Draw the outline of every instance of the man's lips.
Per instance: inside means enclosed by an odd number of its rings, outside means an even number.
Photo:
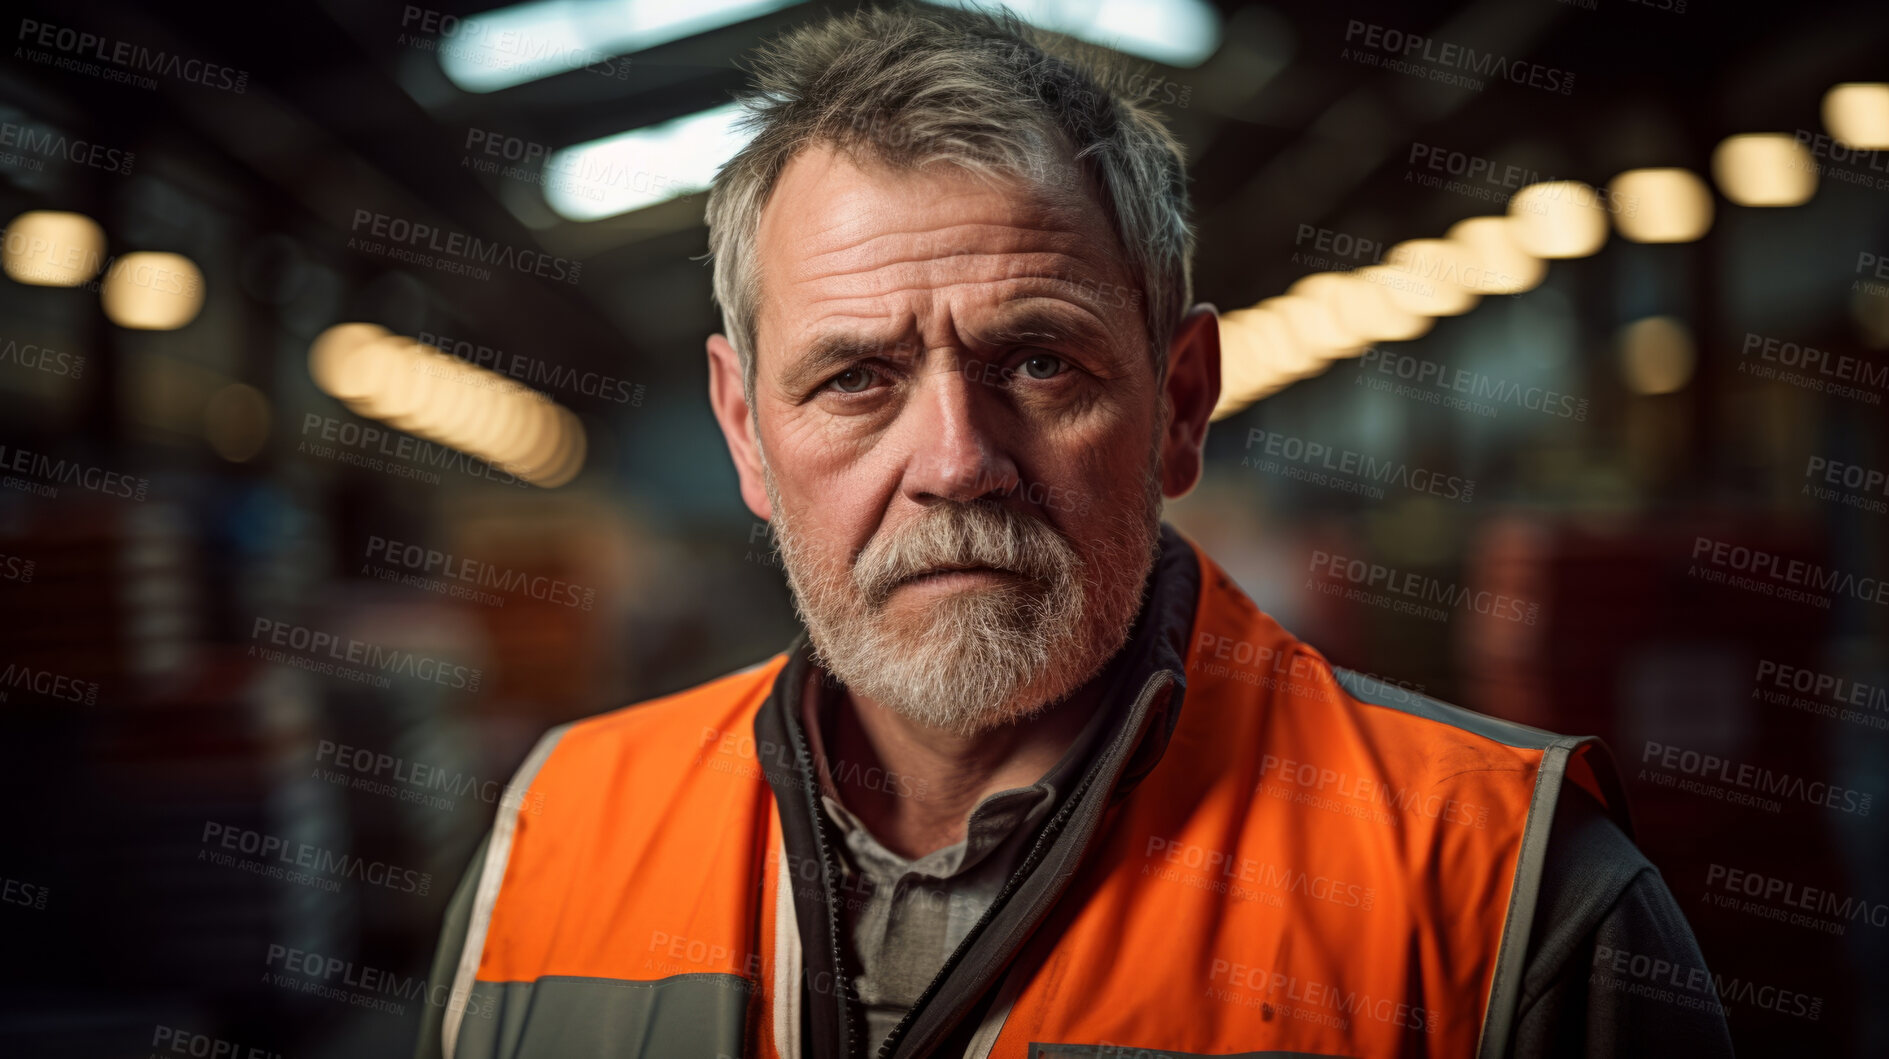
[[[983,565],[944,564],[918,573],[909,575],[896,582],[894,587],[930,580],[948,575],[959,574],[995,575],[1013,577],[1023,577],[1015,571]]]

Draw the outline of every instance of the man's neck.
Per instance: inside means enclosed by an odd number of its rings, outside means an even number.
[[[890,851],[910,860],[964,840],[969,812],[988,794],[1038,783],[1068,750],[1099,703],[1099,682],[1092,680],[1067,699],[1031,719],[968,737],[923,725],[849,689],[836,696],[820,741],[842,804]]]

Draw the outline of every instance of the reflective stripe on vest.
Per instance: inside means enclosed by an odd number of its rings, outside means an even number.
[[[1337,669],[1266,616],[1196,547],[1201,587],[1186,659],[1184,701],[1164,755],[1128,797],[1108,810],[1061,897],[1003,975],[966,1054],[981,1059],[1126,1059],[1161,1055],[1502,1056],[1512,1031],[1543,853],[1564,774],[1619,813],[1619,785],[1599,744],[1484,717]],[[443,1035],[449,1059],[569,1055],[799,1058],[803,988],[818,1003],[846,984],[806,980],[789,887],[822,885],[817,859],[786,855],[766,770],[785,767],[790,748],[754,745],[754,719],[788,658],[783,655],[675,696],[589,719],[547,736],[519,774],[488,853]]]

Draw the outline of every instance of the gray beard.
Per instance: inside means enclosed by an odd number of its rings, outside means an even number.
[[[1091,544],[1090,560],[1052,526],[993,499],[936,503],[895,535],[876,533],[849,567],[830,558],[803,535],[783,504],[764,454],[761,460],[775,534],[797,613],[808,631],[816,663],[851,689],[921,725],[968,736],[1031,718],[1083,687],[1126,642],[1160,550],[1159,432],[1139,508],[1110,515]],[[903,578],[941,564],[984,565],[1024,575],[935,597],[921,608],[889,606],[890,591]]]

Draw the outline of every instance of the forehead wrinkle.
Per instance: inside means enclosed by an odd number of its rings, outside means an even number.
[[[1029,276],[1025,277],[1007,277],[995,280],[969,280],[920,288],[896,287],[886,291],[870,293],[836,293],[810,299],[804,304],[810,307],[839,303],[873,303],[895,298],[907,291],[921,292],[926,296],[968,286],[978,286],[987,283],[1020,283],[1029,285],[1028,289],[1005,293],[986,312],[994,314],[1006,313],[1014,303],[1022,301],[1051,300],[1093,320],[1094,326],[1106,333],[1107,320],[1081,297],[1068,297],[1065,288],[1080,289],[1073,281],[1061,276]],[[836,317],[869,320],[885,320],[887,313],[847,312],[834,310],[826,313],[802,329],[802,336],[821,327],[822,321]],[[908,307],[894,311],[906,321],[899,333],[910,333],[920,329],[916,316]],[[954,307],[947,311],[954,320],[964,311],[979,312],[980,306]],[[1056,283],[1058,290],[1046,291],[1035,287],[1033,280]]]
[[[1076,233],[1059,233],[1048,245],[981,248],[896,258],[880,261],[870,260],[824,272],[814,272],[809,262],[841,252],[825,252],[798,259],[783,271],[782,278],[787,287],[808,287],[833,279],[862,278],[874,273],[898,268],[903,276],[924,269],[926,274],[948,268],[964,271],[981,266],[985,279],[1005,277],[991,275],[1015,268],[1047,269],[1053,274],[1090,276],[1128,281],[1130,272],[1110,247],[1100,247]]]
[[[791,282],[799,284],[814,283],[833,278],[863,275],[905,265],[937,266],[947,262],[977,263],[979,259],[1000,258],[1010,259],[1049,256],[1064,259],[1084,267],[1086,271],[1105,271],[1095,264],[1077,256],[1063,253],[1059,250],[1035,250],[1031,251],[992,251],[973,253],[956,253],[938,256],[919,256],[876,263],[865,267],[844,269],[816,275],[795,277]]]
[[[905,262],[855,273],[833,274],[823,278],[838,281],[826,283],[827,291],[805,292],[806,304],[815,304],[840,298],[892,297],[904,292],[941,291],[974,286],[1040,282],[1052,284],[1059,288],[1079,288],[1078,279],[1098,281],[1109,277],[1109,273],[1080,260],[1059,255],[1030,255],[1030,257],[1050,257],[1049,261],[1029,261],[1027,271],[1015,268],[1016,258],[1006,255],[1008,262],[991,262],[983,274],[946,278],[932,276],[938,270],[929,262]],[[870,289],[862,289],[875,280],[881,284]],[[879,275],[892,269],[891,275]],[[967,254],[965,261],[975,260]]]
[[[1009,233],[1018,237],[1001,245],[969,253],[949,247],[927,255],[918,255],[877,263],[883,265],[914,261],[936,260],[1010,253],[1061,253],[1068,247],[1083,247],[1087,241],[1080,231],[1057,225],[1033,225],[992,222],[953,222],[930,228],[895,231],[868,236],[855,242],[806,255],[798,261],[804,279],[812,279],[861,270],[842,266],[834,272],[804,275],[818,260],[839,256],[869,256],[872,244],[895,239],[921,239],[955,229],[972,229],[976,234],[967,234],[953,246],[976,246],[984,235]],[[1030,246],[1032,235],[1049,237],[1051,245],[1043,247]]]

